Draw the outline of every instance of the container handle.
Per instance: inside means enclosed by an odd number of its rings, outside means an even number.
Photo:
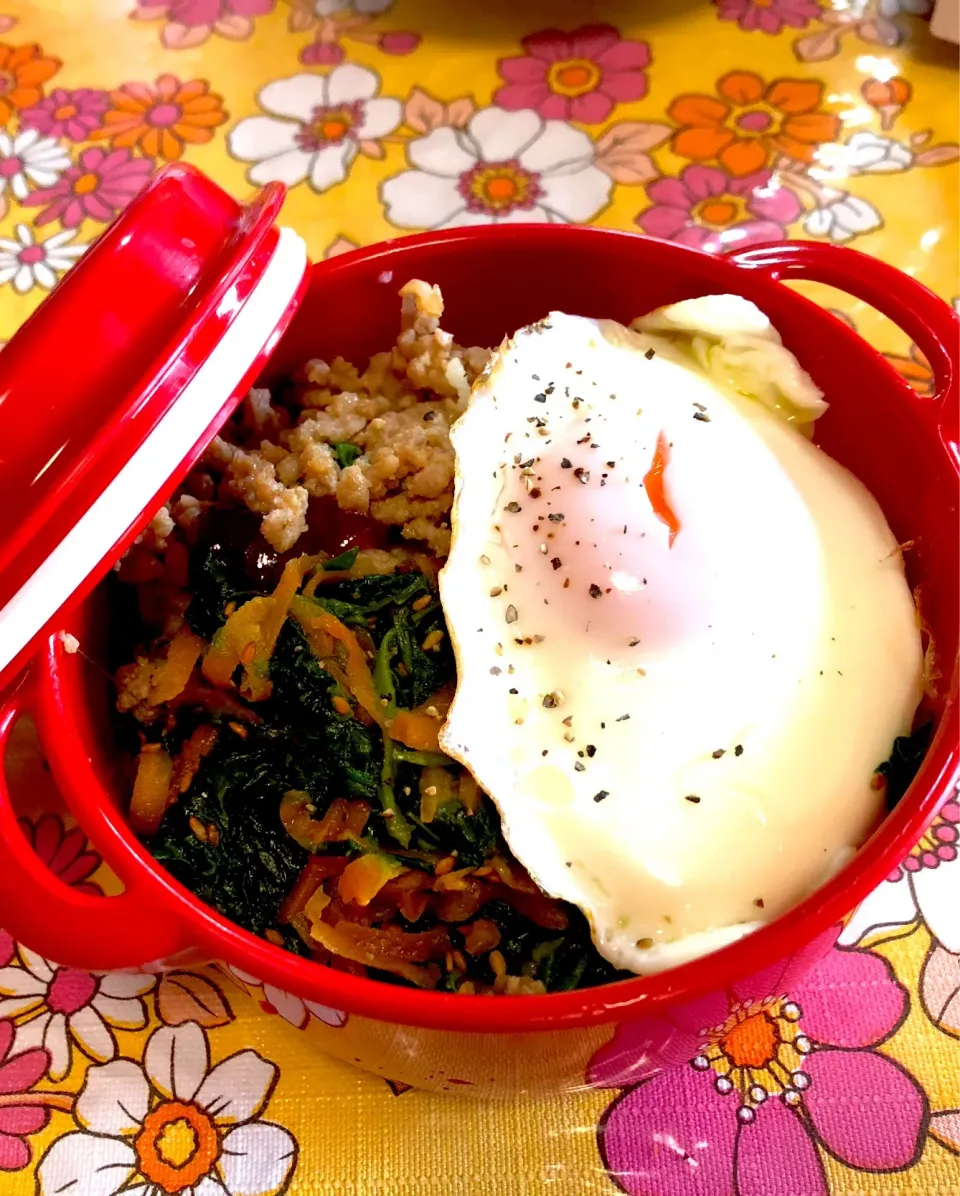
[[[954,419],[960,393],[958,374],[957,351],[960,340],[960,318],[941,298],[911,276],[871,256],[849,248],[808,241],[791,241],[729,253],[727,259],[740,268],[758,271],[776,281],[788,278],[804,279],[835,287],[872,306],[895,323],[917,346],[929,362],[933,375],[933,401],[941,405],[939,417],[942,428],[949,419]]]
[[[18,821],[7,786],[6,761],[12,730],[19,718],[33,707],[33,686],[27,672],[0,703],[0,919],[4,928],[18,941],[58,964],[96,972],[135,967],[176,956],[193,945],[183,928],[156,909],[150,895],[136,877],[121,877],[126,889],[118,895],[98,896],[73,888],[49,870],[34,851]]]

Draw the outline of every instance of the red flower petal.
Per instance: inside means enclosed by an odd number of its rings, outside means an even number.
[[[626,40],[619,42],[601,53],[595,60],[606,72],[644,69],[650,62],[651,56],[649,47],[646,43]]]
[[[0,1094],[19,1093],[29,1090],[46,1072],[49,1059],[48,1053],[44,1048],[36,1047],[15,1055],[0,1065]]]

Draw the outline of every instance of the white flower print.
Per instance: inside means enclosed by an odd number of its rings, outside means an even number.
[[[882,226],[882,218],[879,212],[866,200],[844,192],[824,205],[813,210],[803,221],[804,231],[813,236],[829,237],[833,243],[844,243],[859,235],[874,231]]]
[[[259,1120],[277,1081],[277,1066],[247,1048],[210,1067],[209,1046],[200,1025],[190,1021],[178,1027],[160,1027],[147,1043],[142,1067],[126,1058],[90,1068],[74,1109],[81,1129],[63,1136],[48,1149],[37,1169],[38,1196],[62,1196],[65,1192],[88,1196],[168,1196],[279,1196],[286,1188],[297,1162],[297,1141],[279,1125]]]
[[[99,976],[74,968],[59,967],[21,945],[17,949],[24,967],[8,966],[0,969],[0,1017],[31,1017],[18,1027],[15,1042],[18,1051],[36,1047],[45,1047],[50,1055],[49,1075],[59,1081],[69,1072],[71,1064],[71,1041],[97,1063],[115,1058],[117,1043],[111,1028],[129,1030],[142,1029],[147,1023],[147,1013],[142,996],[154,987],[157,977],[138,972],[116,973]]]
[[[16,199],[21,201],[26,198],[32,186],[40,188],[52,186],[71,164],[68,152],[55,138],[41,136],[37,130],[30,129],[13,136],[0,130],[0,195],[4,195],[9,187]]]
[[[11,281],[17,293],[24,294],[36,286],[49,290],[87,248],[84,244],[70,244],[75,235],[75,230],[67,230],[57,233],[41,242],[36,241],[32,228],[25,224],[18,224],[15,229],[16,239],[0,238],[0,286]]]
[[[886,18],[891,19],[902,13],[924,16],[929,12],[932,5],[932,0],[878,0],[877,7],[879,13]]]
[[[303,999],[260,980],[246,972],[231,966],[230,970],[236,978],[244,984],[262,988],[264,1000],[283,1018],[298,1029],[304,1029],[309,1023],[311,1016],[332,1028],[341,1028],[346,1022],[348,1016],[345,1012],[311,1001]]]
[[[314,10],[317,16],[328,17],[339,12],[347,12],[362,15],[372,15],[381,14],[389,10],[394,5],[394,0],[313,0]]]
[[[380,80],[374,71],[352,64],[343,64],[326,75],[302,74],[269,83],[259,92],[258,101],[262,109],[271,115],[250,117],[239,122],[228,134],[229,151],[236,159],[252,163],[246,177],[257,186],[274,180],[293,186],[308,179],[312,188],[320,193],[343,181],[360,150],[380,154],[375,142],[395,130],[403,120],[400,100],[377,96]]]
[[[960,793],[944,805],[916,847],[886,879],[860,905],[842,931],[839,941],[844,945],[873,944],[883,939],[897,937],[922,919],[934,937],[950,952],[960,955],[960,920],[957,916],[960,900]]]
[[[909,169],[913,161],[913,154],[907,146],[897,140],[883,137],[869,131],[862,131],[852,135],[843,147],[845,162],[850,172],[865,173],[888,173],[899,172]]]
[[[388,179],[380,187],[388,221],[400,228],[440,228],[492,223],[550,222],[585,222],[596,216],[608,202],[613,181],[593,163],[595,147],[588,135],[559,120],[544,120],[533,110],[506,111],[494,106],[476,112],[464,130],[444,125],[409,143],[406,154],[412,169]]]

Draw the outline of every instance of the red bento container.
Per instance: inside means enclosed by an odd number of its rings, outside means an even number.
[[[856,251],[811,243],[777,244],[720,258],[626,233],[557,225],[484,226],[402,238],[307,267],[301,241],[273,224],[283,193],[273,187],[244,209],[203,177],[181,166],[164,170],[0,354],[0,443],[8,445],[1,482],[5,526],[0,535],[0,658],[8,688],[0,721],[0,752],[21,712],[32,712],[56,780],[74,817],[126,887],[118,896],[94,897],[67,887],[39,861],[17,824],[5,783],[0,781],[0,925],[46,957],[91,971],[216,959],[263,983],[268,998],[298,1010],[311,1042],[349,1061],[414,1086],[487,1095],[583,1086],[592,1054],[630,1024],[665,1015],[669,1023],[713,1026],[747,1002],[779,998],[833,945],[844,920],[910,849],[958,783],[957,639],[960,625],[958,543],[958,317],[914,279]],[[786,916],[715,954],[655,976],[577,992],[497,998],[414,991],[341,973],[295,956],[229,923],[175,882],[141,845],[125,821],[127,795],[115,785],[109,724],[110,684],[90,659],[102,652],[107,614],[102,591],[93,588],[199,453],[262,367],[267,383],[312,357],[342,356],[357,363],[394,342],[398,316],[397,289],[414,276],[440,284],[446,303],[444,326],[464,344],[490,344],[552,309],[626,321],[659,305],[709,293],[736,292],[763,309],[831,402],[817,435],[824,448],[854,471],[878,498],[899,541],[912,541],[907,568],[935,646],[941,685],[933,744],[910,791],[843,871]],[[935,393],[921,398],[849,327],[781,283],[782,279],[808,279],[836,286],[887,314],[928,357]],[[179,437],[152,438],[167,416],[185,406]],[[141,463],[124,491],[108,490],[131,460]],[[57,631],[76,635],[85,653],[68,654]],[[634,1032],[631,1077],[645,1074]],[[33,654],[27,672],[11,680],[18,663]]]

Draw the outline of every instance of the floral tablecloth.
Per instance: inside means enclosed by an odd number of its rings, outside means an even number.
[[[284,214],[318,259],[407,230],[495,221],[581,221],[634,229],[712,251],[787,235],[847,243],[899,265],[954,302],[958,292],[956,49],[929,36],[925,0],[608,0],[45,0],[8,4],[0,25],[0,331],[7,338],[163,161],[184,158],[242,197],[272,178],[291,187]],[[750,1013],[707,1043],[675,1026],[689,1059],[629,1088],[596,1057],[590,1078],[604,1086],[541,1104],[485,1104],[410,1091],[303,1049],[308,1022],[343,1017],[213,965],[189,971],[98,976],[56,966],[0,932],[0,1191],[48,1196],[265,1196],[280,1193],[631,1193],[635,1196],[861,1196],[960,1193],[960,805],[956,800],[860,911],[820,969],[774,1008]],[[110,887],[95,851],[65,817],[28,724],[18,729],[12,768],[26,835],[67,885]],[[930,370],[916,348],[872,310],[833,292],[818,295],[879,345],[920,391],[931,388]],[[772,1098],[738,1112],[731,1076],[748,1066]],[[790,1092],[776,1086],[785,1059],[793,1070]]]

